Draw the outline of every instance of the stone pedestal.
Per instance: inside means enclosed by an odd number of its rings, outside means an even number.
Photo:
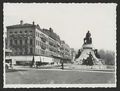
[[[91,32],[90,34],[89,30],[86,34],[85,38],[84,39],[84,43],[78,54],[79,54],[79,57],[77,57],[76,62],[76,64],[81,64],[89,66],[98,65],[102,65],[102,63],[100,59],[99,58],[98,60],[99,56],[96,49],[95,50],[92,44]]]
[[[93,65],[102,65],[102,63],[95,55],[94,50],[96,49],[94,49],[92,44],[83,44],[81,51],[81,52],[80,56],[76,59],[76,63],[79,64],[83,64],[83,60],[86,60],[89,56],[90,52],[93,58]]]

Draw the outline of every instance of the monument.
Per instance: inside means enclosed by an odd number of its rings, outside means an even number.
[[[80,49],[78,53],[79,53],[79,57],[77,57],[75,61],[77,64],[88,65],[92,66],[93,65],[102,65],[102,63],[100,59],[99,60],[100,57],[97,51],[97,49],[94,49],[93,45],[92,44],[92,40],[90,31],[89,30],[86,34],[85,38],[84,39],[84,44],[83,44],[81,49]]]

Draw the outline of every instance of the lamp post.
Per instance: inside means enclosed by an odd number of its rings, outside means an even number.
[[[61,62],[62,70],[64,69],[64,53],[63,51],[62,56],[63,58]]]

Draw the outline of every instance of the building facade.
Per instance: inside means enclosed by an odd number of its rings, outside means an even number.
[[[12,51],[8,46],[8,38],[5,38],[5,55],[6,53],[5,58],[7,56],[11,56]]]
[[[70,51],[69,51],[70,49],[68,45],[61,41],[59,36],[55,33],[54,33],[52,28],[46,29],[41,29],[39,25],[37,24],[36,26],[34,22],[31,24],[25,23],[24,25],[23,21],[20,21],[20,24],[9,26],[7,26],[7,33],[8,45],[11,50],[12,50],[12,54],[10,55],[15,56],[28,56],[26,55],[33,56],[39,56],[54,57],[52,56],[59,57],[63,57],[61,58],[65,57],[70,58]]]

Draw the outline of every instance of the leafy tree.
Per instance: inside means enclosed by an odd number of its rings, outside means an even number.
[[[106,62],[103,62],[107,65],[115,65],[115,52],[101,49],[98,53],[99,53],[101,59],[102,59]]]

